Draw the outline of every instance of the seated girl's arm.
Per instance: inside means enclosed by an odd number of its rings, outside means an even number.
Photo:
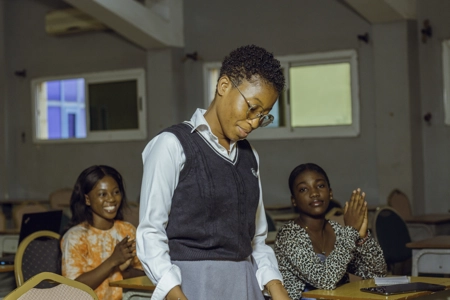
[[[371,236],[370,231],[365,239],[361,239],[355,250],[354,258],[349,267],[349,272],[365,279],[377,277],[381,277],[385,276],[387,272],[387,268],[382,249],[376,240]]]
[[[108,278],[110,274],[113,270],[126,262],[126,261],[134,256],[133,251],[134,253],[133,241],[129,241],[129,237],[126,237],[116,245],[112,255],[103,262],[96,268],[88,272],[82,274],[75,279],[76,280],[83,283],[87,285],[93,289],[96,289],[104,280]]]
[[[336,233],[336,244],[335,248],[326,259],[324,263],[321,262],[312,248],[306,233],[295,228],[280,231],[277,237],[276,244],[276,251],[280,266],[284,263],[290,265],[290,269],[292,273],[306,283],[308,283],[317,288],[322,289],[335,289],[337,284],[347,271],[347,266],[352,259],[354,250],[359,234],[354,228],[348,226],[339,229]]]
[[[123,271],[122,270],[122,275],[124,279],[135,277],[144,276],[146,276],[145,272],[143,270],[135,268],[130,266],[131,267],[129,267]]]
[[[83,238],[74,234],[68,236],[63,238],[62,245],[62,262],[63,276],[74,279],[87,285],[95,290],[103,281],[109,277],[110,273],[135,255],[133,252],[133,242],[128,240],[128,236],[117,244],[112,255],[94,269],[87,272],[83,272],[83,266],[86,262],[87,259],[86,254],[88,253],[87,248],[87,243],[83,243]]]

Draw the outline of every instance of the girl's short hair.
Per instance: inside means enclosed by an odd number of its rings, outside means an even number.
[[[327,183],[329,188],[331,188],[331,186],[328,177],[326,173],[321,167],[316,164],[312,163],[304,163],[306,164],[301,164],[294,168],[290,174],[288,182],[290,191],[292,196],[294,195],[294,183],[296,178],[301,174],[306,171],[313,171],[317,172],[325,177]]]
[[[92,212],[91,207],[86,205],[85,201],[85,197],[95,186],[100,180],[107,176],[112,177],[117,183],[122,196],[122,200],[116,215],[115,220],[123,220],[123,209],[126,204],[126,196],[123,179],[120,173],[112,167],[104,165],[94,165],[84,170],[77,178],[70,200],[70,207],[72,215],[71,219],[68,225],[69,228],[84,222],[87,222],[92,225]]]

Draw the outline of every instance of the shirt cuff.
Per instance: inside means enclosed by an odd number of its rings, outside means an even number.
[[[264,287],[269,281],[274,280],[280,280],[283,284],[283,280],[281,274],[278,269],[271,267],[262,267],[257,270],[256,275],[257,280],[261,291],[263,291],[265,287]]]
[[[172,266],[166,274],[159,280],[153,293],[152,294],[152,300],[164,300],[170,290],[176,286],[179,285],[181,286],[182,279],[181,278],[181,272],[178,266],[174,265],[172,265]]]

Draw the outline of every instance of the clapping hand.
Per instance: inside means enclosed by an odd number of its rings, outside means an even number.
[[[362,238],[366,236],[367,232],[368,225],[367,208],[367,203],[365,200],[365,193],[361,191],[360,187],[359,189],[353,191],[351,197],[350,201],[346,202],[344,210],[344,221],[346,226],[351,226],[357,230]]]
[[[128,235],[118,243],[115,247],[113,254],[112,253],[111,258],[115,262],[117,266],[119,266],[120,271],[123,271],[128,268],[131,263],[131,260],[136,256],[135,251],[135,240],[131,240]]]

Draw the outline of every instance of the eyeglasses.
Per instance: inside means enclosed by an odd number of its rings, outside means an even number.
[[[264,127],[268,125],[273,122],[274,118],[274,116],[270,114],[263,114],[264,110],[264,109],[261,105],[255,104],[251,104],[243,94],[233,80],[229,79],[241,95],[248,105],[247,115],[247,119],[250,120],[259,119],[259,127]]]

